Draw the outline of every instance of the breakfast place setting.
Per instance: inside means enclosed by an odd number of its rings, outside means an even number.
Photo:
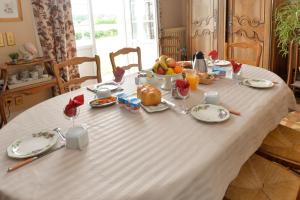
[[[122,67],[117,67],[114,72],[114,80],[89,86],[57,96],[33,107],[14,119],[16,123],[11,123],[4,127],[3,131],[15,133],[2,135],[1,154],[0,179],[8,183],[0,189],[8,192],[13,190],[9,186],[21,177],[21,182],[26,183],[32,178],[42,177],[50,187],[41,191],[39,195],[48,195],[60,199],[53,190],[64,190],[73,191],[68,194],[69,199],[77,197],[79,191],[72,190],[80,185],[80,190],[95,190],[101,193],[102,199],[122,199],[129,193],[132,199],[147,199],[148,193],[155,193],[158,200],[173,194],[165,192],[175,183],[187,183],[177,187],[187,187],[192,180],[204,182],[209,185],[218,180],[218,176],[211,175],[221,169],[231,177],[236,175],[230,171],[230,162],[241,164],[243,160],[230,159],[234,149],[242,149],[246,154],[259,145],[260,129],[271,129],[271,122],[276,116],[273,107],[278,107],[277,112],[285,113],[285,108],[293,104],[293,95],[286,91],[286,86],[278,76],[266,70],[252,66],[238,63],[234,61],[218,60],[218,51],[212,50],[205,60],[203,52],[196,52],[192,61],[178,62],[174,59],[165,55],[160,56],[154,63],[152,68],[127,75]],[[12,191],[18,195],[25,192],[29,200],[38,186],[44,184],[42,180],[36,187],[29,188],[25,186],[21,189]],[[223,191],[230,178],[224,178],[219,191]],[[274,96],[282,100],[267,104]],[[137,186],[146,184],[145,191],[138,190]],[[245,136],[241,142],[236,143],[242,132]],[[259,130],[253,134],[252,126],[256,126]],[[232,150],[222,150],[225,146]],[[252,112],[263,107],[262,111]],[[184,165],[187,161],[191,165]],[[188,195],[188,191],[181,196]],[[222,192],[215,194],[221,196]],[[45,174],[40,173],[47,170]]]

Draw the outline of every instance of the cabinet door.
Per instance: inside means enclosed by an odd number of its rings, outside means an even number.
[[[210,50],[218,48],[217,47],[216,25],[217,13],[216,15],[217,9],[217,5],[216,0],[189,0],[188,12],[188,29],[189,51],[189,55],[193,55],[195,52],[200,51],[204,52],[206,55]]]
[[[188,0],[188,5],[187,12],[188,18],[187,22],[188,48],[190,57],[197,51],[202,51],[206,56],[211,50],[215,49],[219,51],[219,54],[222,58],[224,47],[226,22],[225,24],[226,5],[226,1],[222,0]]]
[[[262,46],[263,51],[261,57],[260,66],[268,68],[270,64],[270,59],[271,23],[272,19],[271,14],[272,3],[271,0],[228,0],[227,29],[228,32],[227,37],[228,42],[245,42],[250,43],[259,42]],[[251,57],[255,58],[255,54],[250,49],[248,52],[236,50],[234,51],[235,56],[244,56],[240,54],[247,54],[247,57],[251,58]]]

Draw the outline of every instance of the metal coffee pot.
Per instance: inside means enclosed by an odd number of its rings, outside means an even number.
[[[203,73],[207,72],[207,66],[204,58],[204,54],[200,51],[198,51],[195,55],[194,53],[193,60],[193,69],[197,72]]]

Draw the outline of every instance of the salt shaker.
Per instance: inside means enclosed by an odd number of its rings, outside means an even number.
[[[71,149],[77,149],[81,150],[85,148],[88,144],[89,143],[88,132],[84,127],[80,126],[76,126],[71,128],[70,128],[66,134],[66,148]]]

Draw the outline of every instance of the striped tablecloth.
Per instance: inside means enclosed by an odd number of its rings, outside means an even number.
[[[265,90],[254,89],[239,84],[235,81],[228,79],[222,79],[211,85],[206,86],[200,85],[198,92],[192,94],[188,101],[189,105],[201,103],[203,91],[214,90],[219,92],[223,104],[232,109],[241,112],[242,116],[231,116],[229,120],[223,123],[215,124],[202,123],[194,119],[189,115],[183,115],[171,110],[159,113],[149,114],[142,110],[135,114],[120,108],[116,105],[102,109],[91,109],[88,103],[95,95],[83,89],[50,99],[29,109],[15,118],[0,131],[0,199],[18,200],[80,200],[178,200],[221,200],[229,183],[237,174],[243,163],[255,152],[268,132],[275,128],[280,121],[288,112],[288,108],[294,108],[295,104],[294,96],[286,84],[276,75],[266,70],[248,66],[243,66],[243,77],[256,78],[263,78],[279,82],[274,88]],[[64,130],[71,126],[71,122],[64,118],[62,111],[69,98],[84,92],[86,102],[81,108],[79,117],[75,122],[84,124],[88,127],[90,143],[86,150],[80,151],[64,149],[57,151],[11,173],[6,172],[8,167],[14,165],[16,161],[6,156],[6,149],[9,144],[19,137],[42,130],[60,127]],[[134,81],[132,77],[127,79],[124,86],[127,92],[135,91]]]

